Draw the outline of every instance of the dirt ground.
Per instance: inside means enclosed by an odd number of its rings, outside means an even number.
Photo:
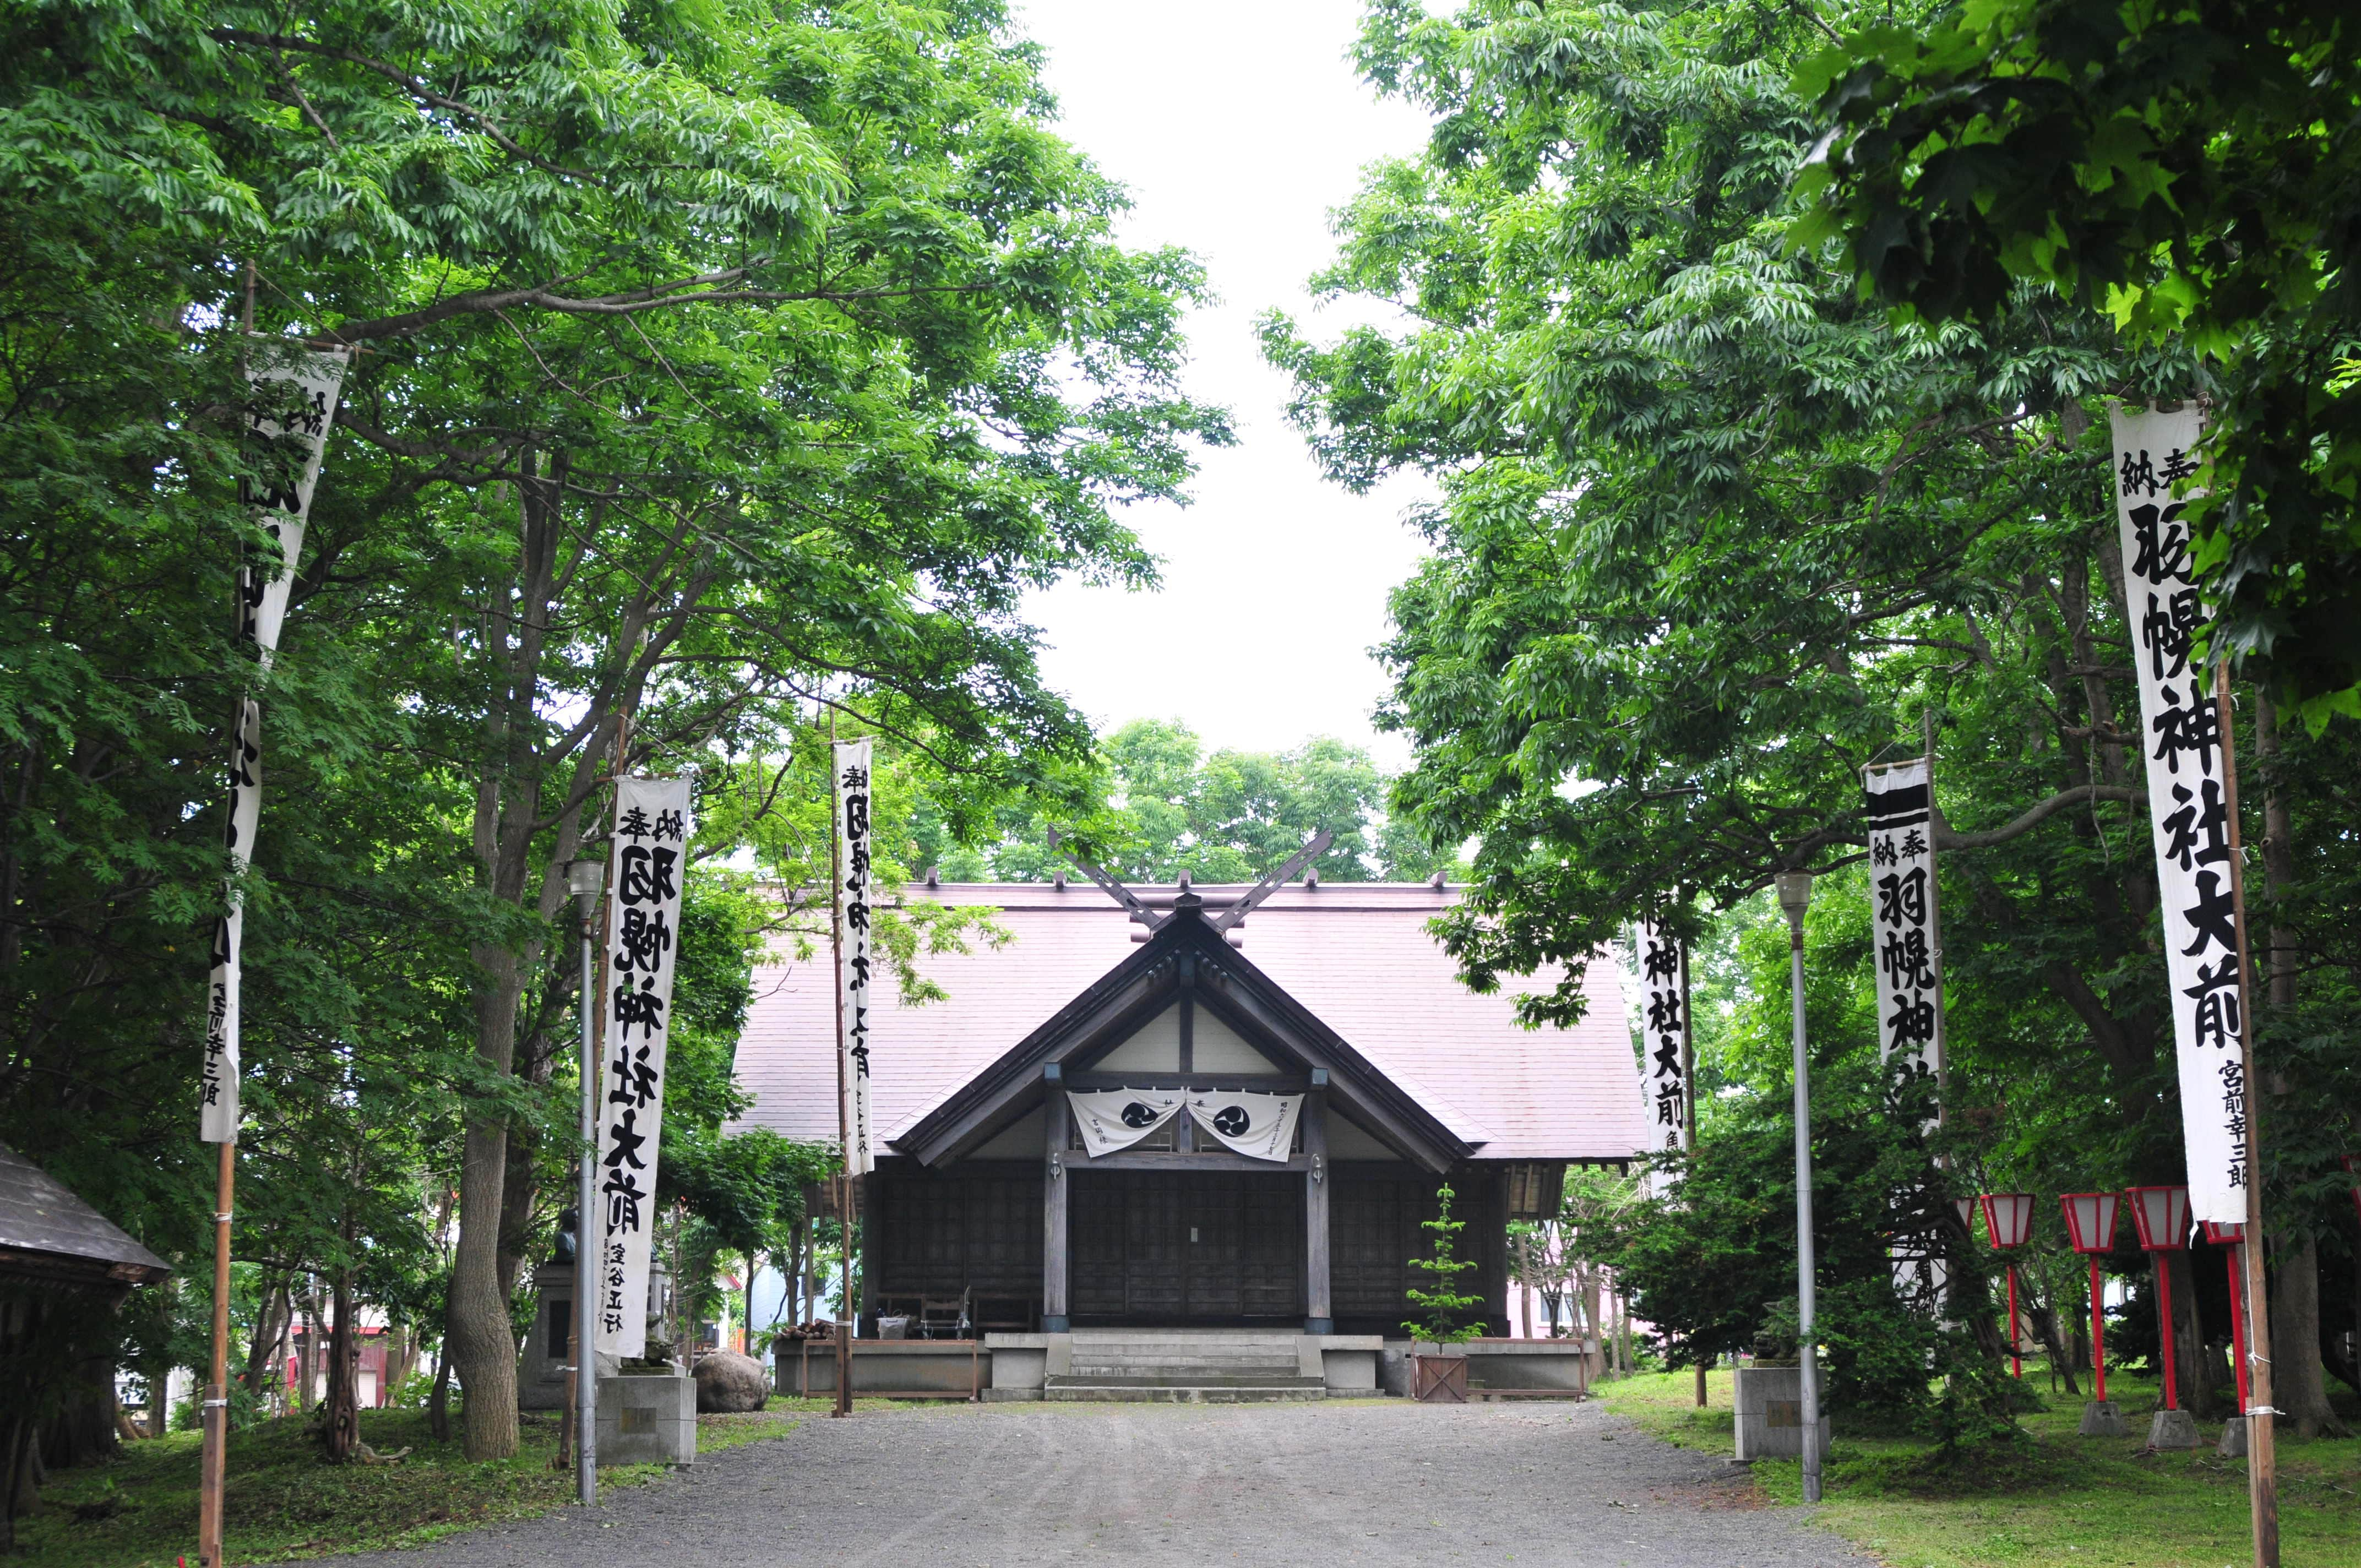
[[[395,1568],[575,1568],[655,1563],[983,1568],[1107,1559],[1137,1563],[1269,1565],[1502,1562],[1611,1568],[1864,1568],[1871,1561],[1809,1526],[1798,1510],[1754,1508],[1744,1472],[1649,1440],[1598,1406],[1539,1402],[1437,1409],[1396,1401],[1234,1407],[1077,1405],[909,1408],[807,1422],[785,1438],[719,1453],[656,1486],[619,1490],[593,1514],[577,1509],[452,1539],[418,1552],[337,1560]]]

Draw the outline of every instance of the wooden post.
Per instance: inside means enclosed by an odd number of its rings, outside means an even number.
[[[1177,1008],[1178,1033],[1177,1070],[1183,1075],[1193,1074],[1193,1024],[1194,1014],[1193,993],[1194,962],[1192,954],[1183,952],[1178,960],[1181,988]],[[1193,1117],[1185,1110],[1173,1120],[1175,1152],[1193,1152],[1197,1146]]]
[[[1331,1296],[1330,1212],[1325,1106],[1328,1074],[1325,1069],[1313,1069],[1302,1108],[1303,1146],[1306,1157],[1306,1217],[1307,1334],[1334,1333]]]
[[[853,1182],[850,1161],[851,1140],[847,1070],[844,1047],[842,927],[842,799],[834,759],[835,729],[833,708],[829,715],[828,777],[829,781],[831,873],[831,971],[836,1026],[835,1049],[840,1131],[840,1165],[836,1188],[840,1230],[840,1305],[835,1322],[836,1391],[830,1417],[844,1417],[851,1414],[851,1331],[847,1319],[854,1312],[851,1277],[852,1235]]]
[[[835,1326],[836,1390],[831,1417],[848,1417],[852,1411],[851,1365],[852,1315],[855,1310],[851,1296],[851,1254],[856,1179],[848,1171],[840,1175],[840,1310]]]
[[[2226,659],[2217,667],[2216,705],[2224,769],[2224,795],[2241,1008],[2241,1040],[2246,1124],[2246,1210],[2244,1253],[2247,1283],[2246,1308],[2249,1406],[2246,1414],[2253,1568],[2279,1568],[2280,1558],[2277,1495],[2271,1343],[2264,1260],[2257,1068],[2250,953],[2244,894],[2243,855],[2229,665]]]
[[[224,1562],[224,1495],[227,1428],[227,1387],[226,1354],[229,1320],[231,1227],[235,1177],[235,1143],[219,1144],[210,1379],[203,1393],[199,1559],[201,1568],[222,1568]]]
[[[1069,1176],[1066,1169],[1069,1107],[1063,1089],[1061,1069],[1054,1063],[1044,1066],[1045,1164],[1044,1168],[1043,1332],[1057,1334],[1069,1332]]]

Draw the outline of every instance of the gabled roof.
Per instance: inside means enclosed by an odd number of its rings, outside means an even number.
[[[1137,952],[888,1142],[897,1150],[934,1165],[969,1153],[1038,1099],[1044,1066],[1079,1064],[1118,1043],[1187,992],[1200,1009],[1211,1011],[1252,1042],[1281,1069],[1328,1072],[1331,1099],[1406,1158],[1441,1173],[1475,1152],[1473,1146],[1225,942],[1199,912],[1199,897],[1184,893],[1173,912]]]
[[[1243,946],[1220,956],[1288,998],[1290,1030],[1330,1040],[1409,1099],[1444,1139],[1488,1160],[1627,1160],[1647,1147],[1647,1129],[1620,989],[1604,965],[1592,974],[1589,1015],[1571,1029],[1526,1030],[1515,1020],[1512,993],[1480,995],[1465,988],[1425,924],[1456,900],[1456,891],[1419,884],[1333,883],[1280,888],[1238,928]],[[916,1007],[887,1001],[873,1040],[872,1111],[882,1143],[895,1148],[961,1091],[985,1078],[1107,983],[1134,985],[1136,1004],[1152,1012],[1144,934],[1117,905],[1089,885],[958,884],[906,890],[908,898],[988,908],[1012,939],[1005,947],[922,957],[919,967],[950,994],[946,1001]],[[836,1136],[831,974],[824,953],[813,961],[756,970],[756,995],[737,1056],[738,1079],[757,1101],[743,1121],[796,1138],[831,1142]],[[1244,888],[1198,887],[1214,907]],[[1169,908],[1175,890],[1139,889],[1151,904]]]
[[[164,1262],[50,1176],[5,1145],[0,1145],[0,1272],[71,1283],[146,1284],[166,1278],[171,1271]]]

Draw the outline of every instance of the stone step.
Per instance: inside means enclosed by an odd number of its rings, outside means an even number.
[[[1047,1402],[1149,1402],[1208,1404],[1314,1401],[1326,1398],[1325,1387],[1319,1379],[1176,1383],[1145,1380],[1087,1380],[1077,1378],[1051,1377],[1043,1389],[1042,1398]]]

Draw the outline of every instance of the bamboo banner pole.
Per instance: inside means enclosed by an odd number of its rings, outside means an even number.
[[[227,1346],[229,1321],[231,1230],[236,1168],[236,1143],[224,1141],[218,1147],[212,1334],[208,1384],[203,1396],[199,1556],[200,1568],[222,1568],[224,1537],[224,1495],[227,1428]]]
[[[200,1568],[223,1568],[224,1523],[223,1519],[227,1428],[227,1344],[229,1320],[230,1264],[236,1146],[234,1124],[228,1135],[219,1144],[214,1222],[215,1240],[209,1379],[202,1398],[199,1552]],[[252,338],[258,269],[251,257],[244,264],[238,356],[241,379],[246,373],[247,345]]]
[[[840,1225],[840,1299],[835,1325],[836,1387],[831,1418],[848,1416],[851,1409],[850,1335],[845,1315],[851,1310],[851,1273],[852,1179],[849,1173],[851,1142],[844,1054],[841,1047],[844,1005],[841,902],[841,798],[836,766],[834,714],[829,715],[827,762],[830,811],[830,878],[831,946],[838,1047],[835,1051],[840,1123],[840,1146],[845,1164],[836,1183]]]
[[[2265,1263],[2255,1039],[2257,1017],[2253,1005],[2250,948],[2246,911],[2242,842],[2229,664],[2225,658],[2217,667],[2215,701],[2220,729],[2233,910],[2236,938],[2242,1027],[2239,1032],[2245,1088],[2246,1201],[2244,1255],[2247,1287],[2246,1312],[2249,1405],[2246,1415],[2254,1568],[2279,1568],[2280,1559],[2275,1454],[2275,1420]]]

